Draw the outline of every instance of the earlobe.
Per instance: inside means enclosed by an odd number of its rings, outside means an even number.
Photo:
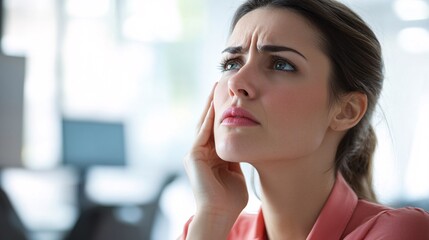
[[[338,131],[342,131],[347,130],[357,125],[364,115],[367,109],[367,95],[359,92],[352,92],[343,96],[336,112],[333,118],[330,126],[332,130]]]

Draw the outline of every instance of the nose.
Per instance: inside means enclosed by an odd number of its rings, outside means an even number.
[[[243,66],[235,75],[228,79],[228,81],[229,95],[232,97],[237,96],[235,97],[251,99],[255,97],[256,95],[256,91],[255,87],[253,83],[253,78],[257,77],[256,76],[248,66]]]

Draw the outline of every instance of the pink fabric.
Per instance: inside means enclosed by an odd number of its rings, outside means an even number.
[[[408,208],[393,209],[380,205],[368,202],[364,200],[358,200],[356,195],[343,178],[341,174],[337,174],[337,178],[331,193],[309,235],[307,236],[307,240],[330,240],[343,239],[347,240],[374,239],[398,240],[402,239],[425,240],[429,240],[429,214],[421,209],[408,207]],[[257,214],[241,214],[232,229],[227,240],[267,240],[264,221],[262,210]],[[181,239],[185,239],[191,219],[185,225],[184,232]]]

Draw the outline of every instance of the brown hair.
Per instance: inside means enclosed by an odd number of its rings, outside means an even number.
[[[231,27],[231,32],[239,20],[246,14],[258,8],[264,7],[285,8],[297,12],[308,20],[319,29],[322,37],[322,49],[328,56],[333,66],[331,74],[330,87],[331,102],[338,101],[342,94],[350,92],[360,92],[366,94],[368,101],[367,111],[359,123],[347,132],[341,141],[336,152],[335,163],[336,170],[341,172],[345,179],[359,197],[372,201],[376,201],[376,197],[372,187],[372,160],[377,141],[373,128],[370,121],[382,88],[383,80],[383,64],[380,44],[372,30],[368,26],[359,16],[343,4],[333,0],[248,0],[236,10]]]

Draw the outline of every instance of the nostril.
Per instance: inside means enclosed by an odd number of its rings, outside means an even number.
[[[249,96],[249,94],[246,90],[242,89],[239,89],[239,93],[240,91],[244,96],[248,97],[246,96]]]

